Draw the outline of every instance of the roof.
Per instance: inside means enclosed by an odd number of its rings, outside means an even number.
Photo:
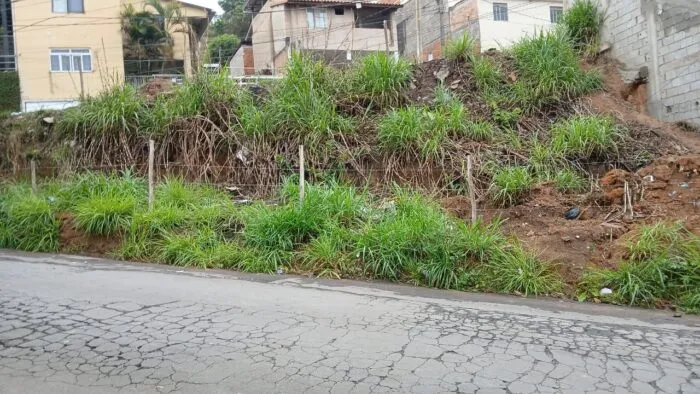
[[[355,1],[341,0],[282,0],[276,3],[279,4],[287,3],[294,4],[341,4],[350,6],[354,6],[355,4],[360,3],[364,6],[377,7],[375,6],[394,7],[401,7],[401,0],[359,0]]]
[[[185,0],[176,0],[179,2],[188,5],[205,9],[210,11],[214,11],[213,9],[200,4],[195,3],[191,1]]]

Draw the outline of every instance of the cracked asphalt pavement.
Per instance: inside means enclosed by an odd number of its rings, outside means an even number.
[[[0,251],[0,393],[110,393],[114,392],[251,393],[487,392],[528,393],[539,392],[700,393],[700,322],[694,317],[673,318],[668,312],[650,311],[549,300],[535,300],[346,281],[325,281],[283,276],[246,276],[216,271],[185,271],[167,267],[75,257],[26,254]]]

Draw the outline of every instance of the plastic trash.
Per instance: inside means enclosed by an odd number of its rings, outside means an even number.
[[[572,220],[577,219],[580,213],[580,208],[578,207],[573,207],[564,214],[564,217],[568,220]]]
[[[603,288],[600,290],[600,294],[601,296],[608,295],[612,294],[614,292],[611,289],[607,288]]]

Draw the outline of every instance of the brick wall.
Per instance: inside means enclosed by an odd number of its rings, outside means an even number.
[[[397,26],[399,48],[402,50],[400,54],[404,56],[415,58],[418,45],[418,30],[416,22],[416,2],[418,2],[420,9],[420,44],[422,55],[420,60],[427,60],[428,53],[433,53],[433,56],[440,55],[441,33],[443,30],[447,36],[449,25],[449,16],[446,11],[444,5],[446,0],[408,0],[402,7],[398,9],[394,16],[394,21]]]
[[[459,36],[464,32],[468,31],[472,38],[476,40],[478,51],[480,48],[480,35],[478,9],[477,0],[462,0],[453,5],[450,9],[450,32],[451,36]]]
[[[661,119],[669,121],[687,121],[700,127],[700,3],[696,0],[609,0],[602,6],[607,9],[605,26],[602,35],[602,43],[611,45],[611,52],[614,57],[623,63],[622,75],[628,81],[634,78],[642,67],[646,67],[649,72],[649,82],[647,86],[649,99],[648,108],[651,114]]]

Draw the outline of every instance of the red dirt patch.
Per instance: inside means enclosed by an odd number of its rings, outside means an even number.
[[[110,237],[93,235],[88,235],[76,228],[73,217],[70,213],[65,212],[56,215],[60,221],[59,238],[59,244],[62,252],[79,252],[86,255],[99,257],[104,256],[115,250],[121,243],[121,236],[115,236]]]

